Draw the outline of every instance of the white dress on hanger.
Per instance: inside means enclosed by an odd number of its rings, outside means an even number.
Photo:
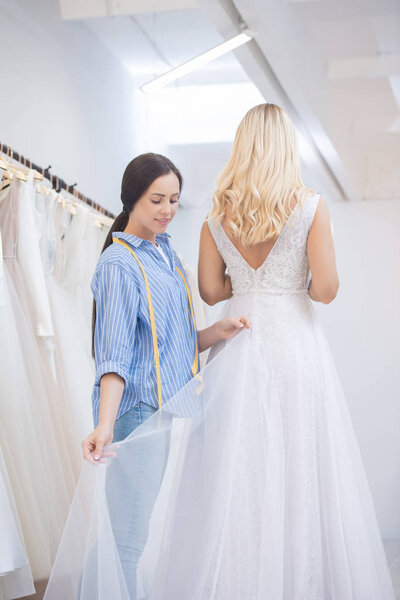
[[[34,593],[34,586],[21,528],[9,479],[1,448],[0,446],[0,562],[0,600],[9,600]],[[1,235],[0,236],[0,313],[5,310],[6,304]],[[1,431],[2,427],[0,422],[0,439],[2,438]]]
[[[64,418],[64,401],[56,384],[46,350],[42,343],[38,324],[50,323],[47,302],[42,306],[31,298],[47,298],[47,290],[39,290],[38,281],[45,282],[42,277],[40,253],[32,253],[35,258],[39,257],[39,263],[30,261],[32,271],[26,279],[19,263],[38,242],[37,230],[23,227],[23,235],[20,227],[24,216],[32,207],[33,198],[26,195],[26,186],[33,192],[33,181],[27,183],[14,179],[10,187],[0,193],[0,221],[4,259],[4,305],[0,310],[0,323],[1,339],[8,342],[0,345],[0,404],[1,444],[21,524],[34,579],[44,579],[48,577],[70,504],[77,478],[76,463],[72,458],[76,450],[71,445],[67,424]],[[38,269],[39,277],[34,279]],[[34,281],[33,289],[29,284]],[[41,318],[43,314],[47,320]]]
[[[98,224],[98,215],[93,211],[89,209],[89,217],[87,221],[85,234],[86,246],[86,251],[84,264],[85,268],[82,274],[82,281],[84,284],[81,288],[81,294],[82,312],[86,322],[90,324],[90,333],[91,331],[93,297],[90,285],[91,281],[106,238],[109,230],[109,226],[103,225],[101,228]]]
[[[81,281],[79,273],[84,271],[85,261],[79,253],[82,247],[80,238],[73,236],[73,243],[69,241],[72,235],[68,228],[73,226],[75,215],[70,221],[70,214],[64,215],[69,209],[57,203],[55,191],[50,195],[37,194],[36,203],[44,228],[42,232],[42,255],[46,270],[46,280],[50,301],[55,334],[54,338],[57,381],[65,399],[65,410],[71,423],[70,436],[72,446],[76,451],[76,471],[81,468],[81,458],[77,452],[83,439],[92,428],[92,421],[90,399],[94,375],[93,362],[90,353],[90,320],[84,321],[81,304],[78,299],[78,285]],[[55,273],[57,265],[59,269],[57,279]],[[64,224],[62,230],[58,224]],[[54,216],[50,220],[49,215]],[[57,238],[62,236],[62,240]]]
[[[116,447],[117,457],[97,468],[85,465],[44,600],[91,600],[110,597],[121,600],[395,600],[372,498],[346,403],[329,349],[307,291],[308,265],[306,250],[308,236],[319,198],[310,194],[301,205],[297,205],[263,265],[257,270],[250,268],[218,223],[211,221],[209,227],[232,280],[233,296],[224,307],[222,316],[249,315],[252,327],[214,348],[206,367],[147,421]],[[129,488],[136,485],[129,466],[137,452],[159,452],[159,437],[173,432],[176,421],[181,421],[181,445],[169,462],[153,511],[148,542],[154,550],[138,568],[138,589],[128,589],[115,542],[113,512],[109,507],[118,507],[118,524],[131,512]],[[162,522],[155,517],[164,514]],[[138,505],[137,518],[142,518]]]
[[[93,296],[90,287],[90,283],[107,234],[107,228],[100,228],[95,225],[95,213],[90,209],[82,204],[78,204],[65,237],[66,258],[64,276],[64,282],[75,299],[82,327],[90,333],[89,338],[91,338],[91,328]]]
[[[35,204],[35,182],[33,178],[33,171],[30,171],[27,182],[20,185],[19,190],[17,217],[17,223],[19,242],[16,248],[17,258],[27,291],[36,335],[42,337],[52,337],[54,334],[49,301],[40,250],[40,234],[36,217]]]
[[[67,228],[63,230],[62,254],[63,269],[58,274],[56,289],[52,293],[57,293],[59,310],[58,324],[60,335],[65,341],[61,350],[63,354],[63,361],[68,374],[67,383],[75,422],[80,442],[92,430],[93,425],[91,404],[90,400],[94,381],[94,363],[91,350],[92,328],[92,312],[93,298],[90,286],[93,275],[108,229],[97,227],[94,222],[94,214],[88,207],[78,204]],[[60,218],[59,222],[65,222],[65,218]]]

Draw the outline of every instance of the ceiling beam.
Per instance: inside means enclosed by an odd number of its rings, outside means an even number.
[[[268,101],[279,104],[289,114],[307,149],[308,158],[314,169],[319,172],[319,180],[323,181],[324,191],[332,200],[360,200],[359,194],[354,188],[330,139],[314,113],[310,108],[301,93],[294,93],[288,86],[284,86],[273,65],[269,61],[261,47],[261,33],[251,21],[245,24],[257,33],[255,39],[245,46],[235,51],[236,56],[250,78]],[[232,36],[243,24],[243,17],[231,0],[202,0],[202,6],[209,18],[224,37]],[[276,34],[280,39],[278,47],[283,48],[281,32],[277,29]],[[288,45],[288,39],[284,36],[284,46]],[[280,3],[275,3],[275,8],[279,10]],[[297,85],[296,92],[301,92]],[[253,17],[257,16],[254,12]]]
[[[100,17],[104,17],[130,15],[141,13],[168,11],[196,8],[200,7],[200,0],[102,0],[59,0],[61,15],[64,20],[76,20]]]

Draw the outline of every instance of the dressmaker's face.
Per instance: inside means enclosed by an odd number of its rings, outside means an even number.
[[[131,214],[136,224],[157,235],[166,231],[167,227],[174,217],[177,211],[180,191],[178,177],[171,172],[168,174],[160,177],[155,180],[135,205]]]

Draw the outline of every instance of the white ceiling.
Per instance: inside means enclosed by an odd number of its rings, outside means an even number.
[[[103,17],[109,17],[142,13],[153,13],[163,11],[168,11],[185,9],[190,8],[197,8],[201,5],[199,0],[59,0],[62,19],[79,20],[86,18]]]
[[[139,85],[159,74],[194,57],[224,41],[223,37],[205,16],[201,8],[155,12],[142,12],[123,16],[87,18],[82,21],[130,71]],[[248,78],[233,54],[227,54],[214,61],[199,71],[185,78],[182,82],[188,85],[196,84],[229,83],[247,82]],[[149,1],[145,6],[152,6]]]
[[[235,5],[250,28],[258,28],[257,42],[285,91],[318,140],[318,129],[323,130],[331,142],[351,184],[350,197],[369,199],[388,198],[400,198],[400,132],[399,121],[400,109],[399,94],[400,56],[400,3],[392,0],[345,0],[280,3],[272,0],[236,0]]]
[[[225,56],[180,81],[179,85],[249,82],[249,78],[255,82],[266,100],[281,102],[297,122],[318,155],[319,164],[348,199],[400,198],[400,2],[391,0],[294,0],[287,2],[272,0],[202,0],[186,0],[59,0],[64,18],[82,19],[86,25],[130,71],[137,85],[197,55],[225,39],[238,29],[238,13],[257,35],[256,40],[243,49]]]

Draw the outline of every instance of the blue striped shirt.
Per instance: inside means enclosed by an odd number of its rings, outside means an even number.
[[[98,261],[91,285],[96,304],[95,349],[95,380],[92,396],[93,419],[96,427],[99,419],[100,391],[100,378],[111,371],[124,378],[125,384],[117,418],[141,401],[158,408],[156,371],[147,295],[143,275],[137,262],[128,250],[120,244],[113,243],[103,252]],[[163,403],[169,399],[191,379],[197,332],[192,320],[185,285],[175,266],[184,272],[183,268],[169,241],[169,235],[165,233],[156,236],[156,240],[169,260],[169,265],[151,242],[123,232],[114,232],[113,237],[122,239],[130,245],[141,262],[147,276],[151,292],[155,316],[159,349]]]

